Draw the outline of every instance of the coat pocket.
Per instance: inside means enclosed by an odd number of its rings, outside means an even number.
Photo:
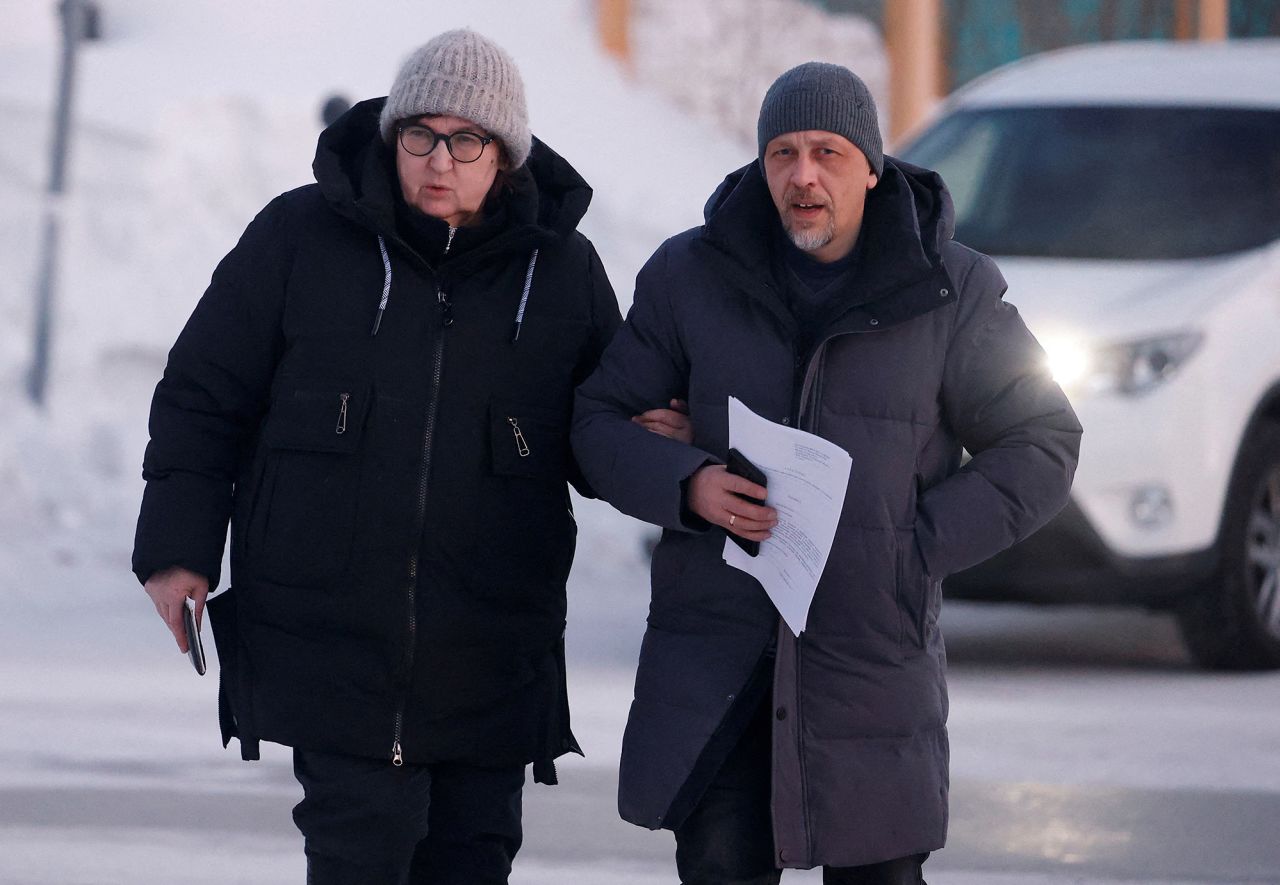
[[[924,649],[927,639],[927,624],[929,608],[932,602],[933,582],[925,572],[922,559],[917,549],[914,535],[898,532],[897,539],[896,595],[901,622],[900,645]]]
[[[553,409],[523,403],[496,401],[490,403],[490,435],[492,471],[495,475],[564,481],[568,477],[571,461],[568,430],[570,417]]]
[[[370,397],[368,384],[336,384],[285,390],[274,402],[265,422],[264,436],[267,452],[264,474],[258,492],[260,500],[253,502],[247,549],[254,573],[271,582],[293,586],[321,586],[341,579],[350,556],[357,515],[361,473],[361,440]]]
[[[573,555],[577,530],[567,484],[571,461],[568,439],[568,413],[511,400],[495,399],[490,402],[488,422],[490,455],[489,474],[480,481],[486,491],[478,497],[469,517],[472,528],[462,558],[475,561],[466,574],[472,594],[541,609],[560,603]]]

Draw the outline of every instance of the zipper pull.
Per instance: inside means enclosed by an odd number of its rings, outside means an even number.
[[[438,288],[437,294],[438,304],[440,304],[442,325],[445,327],[451,326],[454,321],[452,312],[453,308],[451,301],[447,293]]]
[[[518,424],[518,420],[512,416],[507,418],[512,427],[517,446],[517,450],[520,457],[527,457],[530,453],[530,449]]]
[[[338,419],[335,431],[336,435],[341,435],[346,432],[347,427],[348,407],[349,393],[342,393],[340,396],[340,407]]]
[[[399,767],[403,765],[403,758],[400,741],[396,740],[393,744],[392,755],[392,762],[393,766]]]

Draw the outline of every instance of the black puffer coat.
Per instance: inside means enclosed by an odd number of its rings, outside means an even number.
[[[621,318],[595,249],[576,229],[592,191],[568,164],[540,142],[501,211],[507,223],[467,249],[431,263],[404,238],[396,220],[396,185],[376,130],[381,99],[361,103],[321,136],[314,167],[318,183],[282,195],[264,209],[223,262],[175,346],[153,402],[134,566],[139,579],[177,564],[217,580],[229,518],[232,587],[209,601],[221,664],[224,740],[237,735],[250,759],[260,738],[297,747],[417,762],[460,760],[499,764],[549,760],[576,746],[570,733],[563,675],[566,581],[577,535],[566,482],[580,482],[567,441],[573,389],[589,374]]]
[[[769,254],[781,228],[757,163],[732,174],[708,208],[707,223],[667,241],[639,274],[632,313],[577,398],[573,443],[585,474],[602,496],[624,511],[666,528],[652,560],[652,599],[621,760],[619,809],[626,819],[650,828],[668,825],[667,812],[775,634],[772,823],[779,867],[858,866],[936,849],[944,843],[947,818],[948,758],[945,655],[938,623],[941,578],[996,553],[1041,526],[1067,502],[1081,431],[1070,405],[1044,369],[1044,354],[1004,295],[1004,281],[992,260],[953,242],[951,198],[936,175],[886,158],[884,176],[867,200],[859,270],[823,319],[815,346],[805,351]],[[727,456],[729,395],[770,420],[804,428],[838,444],[852,455],[852,470],[833,547],[799,640],[785,627],[756,579],[723,563],[724,531],[693,532],[683,521],[681,483],[701,465]],[[650,434],[626,419],[639,408],[677,396],[688,398],[694,429],[693,446]],[[962,446],[974,457],[962,468]]]

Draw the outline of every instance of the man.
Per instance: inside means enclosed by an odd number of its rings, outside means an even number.
[[[583,471],[598,493],[625,512],[665,528],[652,562],[652,601],[621,758],[619,805],[624,818],[645,827],[674,829],[679,876],[686,885],[778,882],[782,867],[823,867],[827,883],[920,883],[926,854],[944,845],[947,820],[948,757],[944,649],[938,626],[941,580],[1031,533],[1065,504],[1077,457],[1080,428],[1066,399],[1043,368],[1044,355],[1013,307],[1002,301],[1005,285],[992,260],[952,241],[952,203],[937,174],[883,156],[874,102],[862,81],[842,66],[809,63],[782,74],[766,94],[759,116],[757,161],[731,174],[706,206],[706,224],[667,240],[638,275],[633,311],[577,398],[573,442]],[[835,540],[801,637],[790,633],[756,580],[722,561],[726,531],[750,540],[767,540],[778,515],[739,496],[765,497],[767,490],[726,472],[728,395],[771,420],[813,432],[846,448],[853,464]],[[673,419],[662,436],[627,418],[649,403],[688,400],[691,436]]]
[[[220,709],[224,743],[238,736],[244,758],[257,758],[262,739],[291,746],[304,797],[293,815],[305,839],[310,883],[506,883],[520,840],[524,765],[533,762],[535,780],[555,783],[554,758],[578,749],[569,726],[564,669],[565,587],[576,536],[566,480],[586,492],[567,443],[573,390],[589,374],[621,318],[598,256],[577,229],[592,192],[568,163],[530,135],[520,74],[506,52],[473,31],[451,31],[422,46],[404,63],[387,98],[361,102],[321,135],[314,166],[317,182],[272,200],[222,263],[173,350],[154,399],[133,568],[183,651],[182,607],[192,598],[198,613],[217,579],[229,519],[233,586],[208,601],[222,670]]]

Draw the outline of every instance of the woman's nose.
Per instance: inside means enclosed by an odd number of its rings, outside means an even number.
[[[432,150],[426,156],[427,162],[433,168],[443,171],[447,170],[452,164],[453,160],[443,139],[438,139]]]

